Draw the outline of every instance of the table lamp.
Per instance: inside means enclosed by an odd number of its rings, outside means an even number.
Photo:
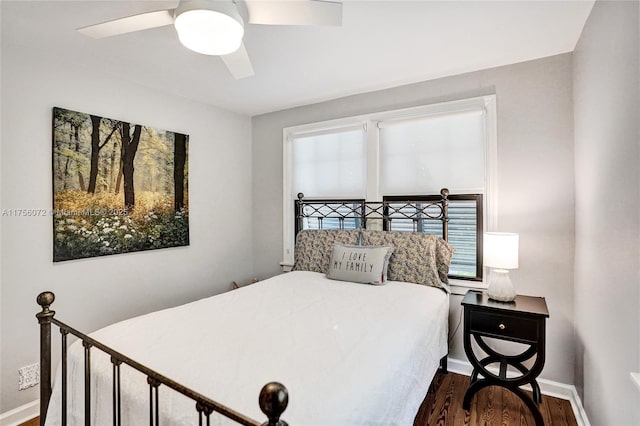
[[[484,233],[483,261],[485,266],[492,268],[489,278],[489,285],[487,291],[487,295],[491,299],[503,302],[509,302],[515,299],[516,293],[509,276],[509,269],[518,269],[518,251],[519,235],[515,233],[492,232]]]

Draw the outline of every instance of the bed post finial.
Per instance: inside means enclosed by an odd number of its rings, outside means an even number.
[[[50,312],[49,309],[50,305],[55,301],[55,297],[54,293],[48,291],[40,293],[37,297],[37,303],[41,306],[43,310],[42,310],[41,314]],[[38,318],[40,318],[39,315]]]
[[[259,404],[262,411],[270,419],[261,426],[288,426],[286,422],[280,419],[280,415],[284,412],[288,404],[288,392],[285,386],[277,382],[269,382],[262,389],[259,396]]]
[[[299,232],[299,231],[303,230],[303,226],[304,206],[303,201],[304,195],[301,191],[297,195],[297,199],[295,202],[295,217],[294,224],[295,222],[294,236],[294,240]]]
[[[442,188],[440,192],[442,197],[442,204],[443,226],[443,236],[442,236],[445,241],[448,241],[448,221],[449,223],[448,209],[449,199],[448,201],[449,192],[448,188]]]
[[[36,316],[40,325],[40,419],[40,424],[44,425],[51,393],[51,321],[55,314],[55,311],[50,310],[50,305],[55,301],[55,294],[49,291],[40,293],[37,297],[37,303],[41,306],[42,310]]]

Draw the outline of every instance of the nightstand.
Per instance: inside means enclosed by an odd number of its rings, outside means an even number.
[[[464,309],[464,346],[465,352],[474,369],[471,376],[470,385],[464,396],[463,409],[469,410],[472,398],[479,390],[492,385],[504,387],[518,396],[532,412],[537,426],[544,425],[538,406],[541,401],[540,389],[536,379],[543,369],[545,358],[545,323],[549,315],[545,298],[518,295],[513,302],[500,302],[491,300],[482,292],[468,291],[461,303]],[[518,355],[504,355],[489,347],[484,338],[490,338],[524,344],[528,347]],[[487,354],[484,358],[478,359],[471,342],[472,336],[480,349]],[[529,397],[520,387],[529,383],[533,391],[533,398]],[[487,369],[490,364],[497,364],[498,368],[497,374]],[[529,369],[523,363],[535,356],[535,361]],[[506,374],[509,366],[513,367],[519,375]]]

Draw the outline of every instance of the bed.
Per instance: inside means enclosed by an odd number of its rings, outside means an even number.
[[[148,421],[150,425],[238,424],[259,425],[265,416],[269,425],[291,424],[310,425],[411,425],[438,367],[446,368],[449,301],[441,256],[450,258],[453,251],[443,239],[414,232],[393,232],[385,230],[343,229],[329,230],[304,228],[303,221],[319,212],[327,219],[337,213],[348,221],[359,214],[332,207],[318,208],[316,200],[309,211],[302,203],[297,205],[299,225],[296,241],[296,264],[293,271],[239,289],[180,306],[129,319],[97,331],[88,336],[54,318],[52,293],[42,293],[37,299],[43,310],[37,315],[41,325],[41,425],[137,425]],[[333,277],[329,265],[338,265],[337,257],[369,250],[379,250],[388,247],[382,283],[360,275],[369,269],[358,270],[358,282]],[[59,326],[62,333],[62,360],[51,389],[51,324]],[[446,197],[443,193],[438,217],[446,234]],[[386,220],[393,206],[374,210],[376,219]],[[69,334],[81,338],[70,346],[66,340]],[[366,259],[373,259],[373,252],[366,251]],[[360,223],[366,223],[367,215],[360,215]],[[398,210],[408,214],[406,205]],[[363,212],[368,206],[360,203]]]

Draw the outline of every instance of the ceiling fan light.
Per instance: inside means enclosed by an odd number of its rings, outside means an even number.
[[[180,42],[189,49],[201,54],[210,55],[225,55],[236,51],[241,45],[244,32],[243,24],[240,19],[221,12],[205,9],[194,9],[185,11],[176,16],[174,25],[177,31]]]

